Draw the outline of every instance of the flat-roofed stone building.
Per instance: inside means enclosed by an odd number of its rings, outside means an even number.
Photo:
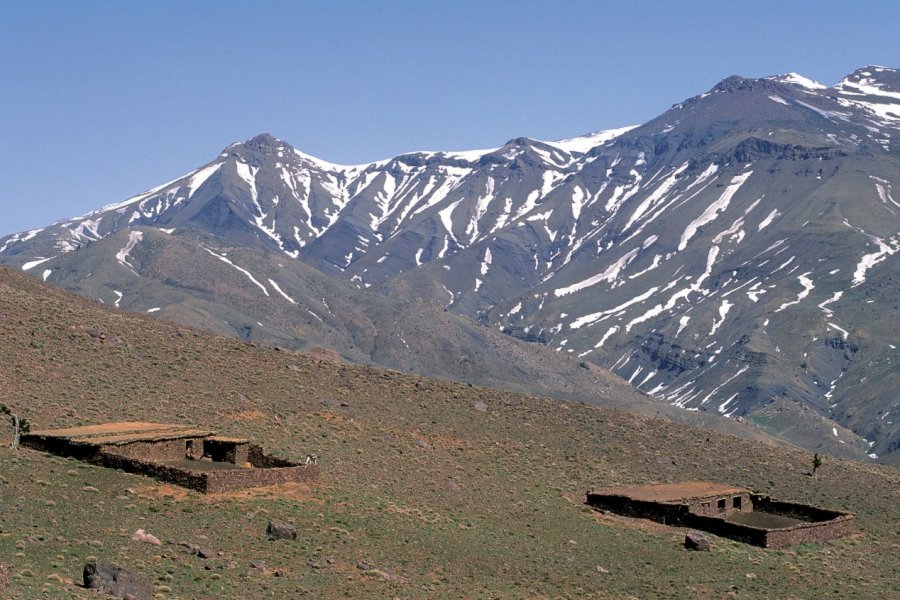
[[[855,516],[851,513],[829,510],[801,504],[779,501],[743,488],[701,481],[684,482],[609,489],[587,492],[587,502],[590,506],[631,517],[645,518],[669,525],[691,527],[754,545],[777,548],[810,542],[820,542],[846,535],[855,529]]]
[[[261,448],[245,439],[216,436],[216,432],[181,425],[141,422],[120,422],[60,429],[34,431],[22,437],[20,444],[24,447],[69,456],[91,463],[151,476],[167,482],[205,492],[217,492],[306,480],[317,476],[318,468],[313,465],[302,465],[264,454]]]

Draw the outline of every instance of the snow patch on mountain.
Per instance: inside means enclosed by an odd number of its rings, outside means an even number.
[[[569,153],[577,152],[580,153],[586,153],[597,146],[607,143],[639,126],[636,125],[619,128],[598,131],[577,137],[554,141],[544,141],[542,143],[552,146]]]
[[[748,179],[752,175],[753,171],[748,171],[732,178],[731,182],[726,188],[719,198],[708,206],[701,215],[689,224],[684,231],[679,242],[678,249],[680,251],[684,250],[690,240],[697,232],[701,227],[716,219],[720,213],[726,210],[732,198],[735,194]]]
[[[125,246],[118,251],[116,255],[116,260],[121,264],[136,273],[133,266],[127,260],[130,253],[138,243],[143,240],[143,232],[139,231],[129,231],[129,238]]]

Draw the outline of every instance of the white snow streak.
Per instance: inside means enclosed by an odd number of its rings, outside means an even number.
[[[815,288],[813,281],[807,277],[812,273],[811,271],[798,276],[798,280],[804,289],[800,292],[795,300],[790,302],[784,303],[777,309],[773,312],[778,313],[790,306],[798,304],[809,295],[810,291]]]
[[[27,271],[43,263],[53,259],[55,256],[49,257],[38,257],[37,259],[24,263],[21,268],[23,271]]]
[[[863,256],[857,266],[853,278],[851,287],[855,287],[863,283],[866,278],[866,272],[871,268],[896,252],[896,248],[893,248],[887,244],[880,238],[869,235],[870,240],[878,246],[879,250],[875,252]]]
[[[696,233],[699,228],[717,218],[720,212],[724,212],[727,208],[733,196],[747,180],[751,176],[753,171],[749,171],[745,173],[734,177],[726,189],[718,199],[707,207],[707,208],[699,217],[689,224],[683,233],[678,248],[679,251],[684,250],[688,242]]]
[[[125,246],[116,253],[116,258],[119,263],[134,271],[134,267],[129,263],[127,262],[127,258],[138,242],[142,240],[143,236],[143,232],[139,231],[131,231],[129,234],[129,239]]]
[[[775,218],[781,214],[777,209],[773,209],[769,214],[758,226],[758,231],[760,231],[769,225],[773,222]]]
[[[246,275],[250,280],[253,283],[262,290],[267,297],[270,295],[266,287],[256,279],[253,276],[249,271],[235,264],[226,257],[227,256],[220,255],[207,248],[200,246],[211,255]]]
[[[292,304],[298,304],[295,300],[282,290],[278,284],[270,278],[268,281],[272,286],[275,290],[277,292]]]

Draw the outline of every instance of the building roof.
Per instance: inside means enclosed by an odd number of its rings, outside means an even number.
[[[196,429],[190,426],[144,422],[118,422],[87,426],[48,430],[31,431],[29,435],[35,437],[63,439],[76,444],[105,445],[121,445],[136,442],[149,442],[188,438],[205,438],[215,435],[214,431]]]
[[[596,495],[613,496],[621,496],[640,501],[671,503],[676,503],[699,498],[718,497],[749,492],[749,489],[733,486],[729,486],[713,482],[695,481],[685,481],[676,483],[605,489],[591,492]]]

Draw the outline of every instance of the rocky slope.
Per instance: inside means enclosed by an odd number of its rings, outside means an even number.
[[[894,69],[866,66],[830,88],[794,74],[762,79],[726,78],[708,92],[684,101],[642,126],[555,142],[517,138],[496,149],[459,153],[419,152],[364,165],[344,166],[321,162],[266,134],[229,147],[214,161],[172,182],[86,216],[0,240],[0,260],[56,283],[119,303],[246,337],[262,330],[282,344],[326,344],[357,360],[347,345],[359,346],[344,315],[335,315],[336,337],[297,333],[295,318],[267,321],[273,301],[297,302],[324,319],[318,299],[297,300],[304,285],[296,274],[280,280],[275,267],[296,270],[299,263],[365,291],[377,291],[409,308],[421,301],[482,322],[491,329],[543,345],[578,362],[608,368],[663,403],[691,411],[746,418],[791,441],[812,448],[838,448],[896,462],[900,441],[894,360],[900,337],[896,316],[900,200],[891,186],[900,179],[900,74]],[[361,355],[392,366],[401,365],[396,344],[379,355],[365,342]],[[138,259],[151,240],[160,248],[154,274]],[[424,343],[415,369],[445,362]],[[251,251],[269,255],[260,272],[241,262]],[[244,308],[235,312],[227,297],[241,279]],[[165,271],[180,270],[177,300],[170,297]],[[232,271],[226,280],[211,274],[210,262]],[[381,340],[403,329],[390,319]],[[213,292],[208,276],[222,284]],[[574,394],[586,392],[573,380]]]

